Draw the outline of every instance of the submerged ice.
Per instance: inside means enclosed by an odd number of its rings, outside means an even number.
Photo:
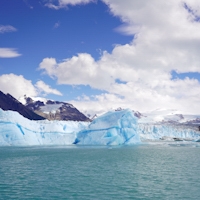
[[[164,124],[156,124],[140,123],[131,110],[125,110],[109,112],[97,118],[90,123],[88,122],[62,121],[50,121],[46,120],[38,121],[32,121],[25,118],[16,112],[10,111],[4,111],[0,109],[0,146],[17,145],[70,145],[74,144],[87,145],[111,145],[132,144],[141,143],[141,141],[150,140],[159,140],[182,139],[190,141],[196,141],[200,140],[199,131],[187,127]]]

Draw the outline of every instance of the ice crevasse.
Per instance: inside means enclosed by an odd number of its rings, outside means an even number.
[[[138,119],[131,110],[128,109],[119,111],[111,111],[97,118],[91,122],[61,121],[50,121],[46,120],[36,121],[32,121],[25,118],[16,112],[10,111],[4,111],[0,109],[0,146],[17,145],[74,145],[72,144],[81,145],[110,145],[137,144],[149,139],[156,140],[166,137],[171,137],[188,138],[194,141],[198,141],[200,138],[199,132],[191,129],[184,129],[179,127],[164,125],[142,124],[138,121]]]

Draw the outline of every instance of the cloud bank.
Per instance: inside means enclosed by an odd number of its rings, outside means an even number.
[[[46,84],[42,81],[41,80],[39,81],[34,85],[31,80],[29,80],[25,79],[22,75],[17,75],[10,73],[12,74],[5,74],[0,76],[0,90],[5,93],[7,94],[8,93],[12,94],[16,99],[21,100],[20,98],[24,96],[25,95],[29,97],[46,96],[47,94],[62,95],[58,90],[52,88],[48,85]]]
[[[39,67],[44,72],[51,77],[57,80],[57,84],[82,85],[89,85],[93,88],[102,90],[107,92],[92,97],[84,98],[72,102],[84,111],[93,110],[102,110],[119,107],[129,107],[141,111],[152,110],[160,107],[177,109],[192,113],[199,112],[200,108],[199,102],[200,96],[200,84],[198,80],[189,78],[181,79],[173,79],[171,72],[182,73],[196,72],[200,73],[200,11],[199,0],[175,0],[162,1],[152,0],[148,1],[144,0],[128,0],[124,1],[116,0],[102,0],[108,5],[111,14],[120,18],[124,24],[116,29],[124,34],[133,35],[133,39],[129,44],[121,45],[116,45],[111,53],[104,51],[99,60],[96,62],[92,56],[86,53],[80,53],[72,58],[68,58],[58,63],[55,58],[44,58]],[[63,1],[59,3],[65,5],[71,1]]]

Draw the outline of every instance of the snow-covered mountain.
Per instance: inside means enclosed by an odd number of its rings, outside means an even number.
[[[0,108],[7,111],[8,110],[16,111],[26,118],[33,120],[41,120],[45,119],[45,118],[39,115],[38,115],[34,112],[27,108],[20,102],[12,96],[9,94],[4,94],[4,93],[0,91]]]
[[[167,124],[178,124],[187,125],[196,126],[200,125],[200,115],[184,114],[180,111],[173,109],[157,109],[152,111],[140,114],[139,117],[139,123],[146,123]]]
[[[48,100],[44,99],[36,99],[24,96],[26,109],[27,108],[33,111],[39,115],[49,120],[61,120],[84,121],[90,121],[90,119],[88,118],[71,104],[63,102],[57,101]]]

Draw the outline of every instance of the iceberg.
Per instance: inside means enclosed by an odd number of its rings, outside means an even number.
[[[140,137],[137,131],[137,117],[135,117],[132,111],[128,109],[120,111],[109,112],[99,117],[92,121],[86,129],[81,131],[77,134],[77,138],[75,142],[75,144],[88,145],[88,144],[97,145],[112,145],[133,144],[140,143]]]
[[[155,141],[158,140],[169,140],[178,141],[182,140],[187,141],[200,141],[200,132],[193,127],[179,124],[178,125],[162,123],[158,124],[152,123],[145,123],[133,114],[135,113],[129,109],[116,111],[111,111],[97,118],[91,122],[67,121],[50,121],[46,120],[34,121],[25,118],[18,113],[13,111],[4,111],[0,108],[0,146],[7,146],[11,145],[15,146],[20,145],[128,145],[137,144],[151,140]]]

